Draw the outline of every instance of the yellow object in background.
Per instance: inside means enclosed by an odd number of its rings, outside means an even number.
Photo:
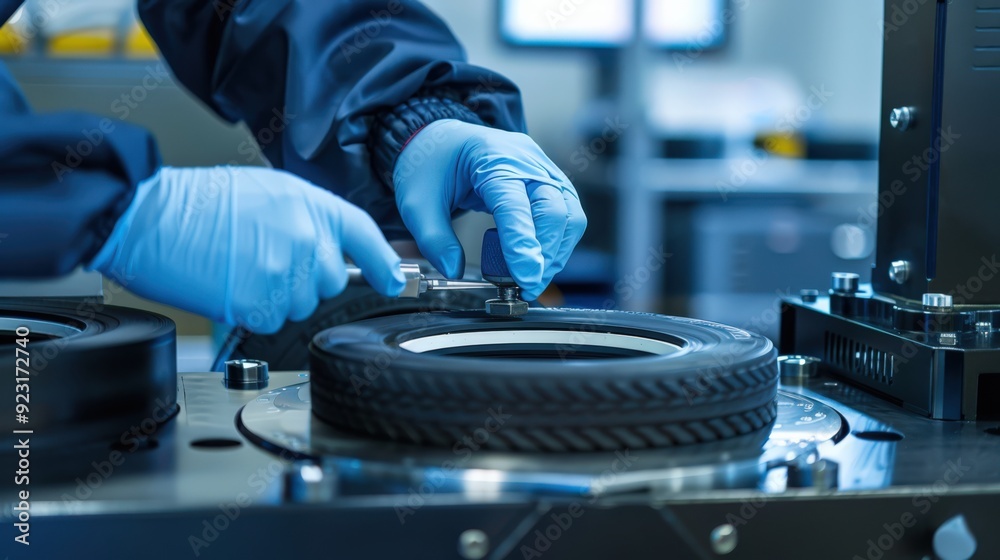
[[[96,57],[114,55],[116,43],[114,29],[90,29],[63,33],[49,38],[47,46],[48,55],[54,57]]]
[[[27,43],[21,35],[17,33],[11,25],[7,24],[0,27],[0,54],[19,54],[24,51]]]
[[[133,26],[126,39],[124,51],[126,55],[131,58],[158,58],[158,51],[151,37],[143,25],[138,23]]]
[[[774,133],[761,133],[756,136],[754,140],[754,146],[765,151],[769,154],[789,158],[805,158],[807,146],[805,140],[801,135],[793,133],[784,133],[776,132]]]

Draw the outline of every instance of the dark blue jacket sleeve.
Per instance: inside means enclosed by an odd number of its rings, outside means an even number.
[[[130,201],[136,184],[153,173],[159,164],[156,146],[147,132],[114,119],[79,113],[34,114],[4,65],[0,61],[0,278],[19,277],[48,277],[64,274],[93,257]]]
[[[247,123],[267,159],[275,166],[289,170],[344,197],[370,212],[390,238],[407,237],[390,192],[372,169],[367,143],[375,118],[425,91],[446,91],[489,126],[520,131],[525,127],[517,88],[503,76],[465,63],[465,53],[445,24],[420,2],[405,0],[139,0],[139,14],[179,81],[225,119]],[[247,160],[232,163],[249,163],[255,155],[249,152]]]

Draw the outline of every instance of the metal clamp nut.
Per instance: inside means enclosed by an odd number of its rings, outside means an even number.
[[[266,361],[246,359],[240,359],[226,361],[223,382],[226,388],[242,390],[259,390],[267,387],[269,379],[268,365]]]
[[[527,302],[520,300],[491,299],[486,301],[485,305],[485,309],[488,314],[494,316],[506,316],[513,317],[525,315],[528,311],[529,307]]]

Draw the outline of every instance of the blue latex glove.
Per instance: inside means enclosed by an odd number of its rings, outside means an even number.
[[[393,178],[397,204],[404,222],[415,239],[422,254],[446,277],[457,278],[464,272],[464,253],[451,225],[452,214],[460,210],[491,212],[496,222],[504,255],[511,273],[522,289],[522,296],[528,300],[536,299],[552,279],[563,267],[585,230],[587,222],[576,191],[569,180],[528,136],[452,120],[439,120],[425,127],[405,146],[396,163]]]
[[[289,173],[272,169],[244,167],[218,167],[214,168],[163,168],[138,186],[134,200],[117,223],[111,235],[90,265],[136,294],[233,325],[240,325],[261,333],[275,333],[286,320],[303,320],[311,315],[320,301],[338,295],[349,282],[342,253],[346,252],[363,271],[368,282],[383,295],[397,296],[405,286],[399,259],[371,217],[356,206]]]

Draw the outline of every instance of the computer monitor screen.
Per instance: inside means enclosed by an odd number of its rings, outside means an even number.
[[[507,42],[522,46],[562,47],[618,47],[628,44],[635,36],[635,0],[500,0],[500,13],[499,18],[501,34]],[[643,33],[647,41],[655,47],[675,50],[712,48],[722,43],[725,35],[727,0],[645,0],[642,16]]]
[[[544,46],[613,47],[624,45],[631,41],[634,35],[635,5],[633,0],[501,0],[500,25],[502,35],[507,41],[517,45]]]
[[[726,0],[645,0],[643,16],[643,32],[648,42],[655,46],[675,50],[694,48],[702,49],[716,47],[724,40],[726,22]]]

